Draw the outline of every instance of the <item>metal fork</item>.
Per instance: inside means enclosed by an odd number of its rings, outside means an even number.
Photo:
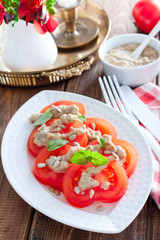
[[[99,82],[105,101],[107,105],[108,105],[129,118],[139,129],[142,133],[148,142],[153,152],[154,152],[160,162],[160,150],[159,146],[153,137],[147,130],[140,126],[138,121],[134,114],[133,114],[131,109],[120,87],[116,77],[117,76],[113,75],[112,79],[111,76],[107,76],[107,79],[104,75],[103,79],[103,81],[101,77],[99,77]]]

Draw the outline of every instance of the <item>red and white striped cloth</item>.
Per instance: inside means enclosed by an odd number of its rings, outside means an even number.
[[[136,94],[157,117],[160,121],[160,88],[152,83],[149,82],[135,89],[134,91]],[[160,210],[160,163],[157,159],[155,155],[153,153],[154,169],[154,177],[151,191],[151,195]],[[160,142],[159,145],[160,147]]]

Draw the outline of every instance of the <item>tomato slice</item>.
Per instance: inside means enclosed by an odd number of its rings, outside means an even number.
[[[74,142],[78,142],[80,145],[81,146],[85,147],[87,145],[88,139],[86,131],[84,134],[80,135],[76,135],[76,138],[73,140],[68,139],[70,138],[65,139],[69,141],[67,144],[73,146],[74,146]],[[65,130],[64,128],[60,133],[62,134],[64,133],[68,133],[70,132],[70,128],[72,127],[74,128],[78,128],[82,127],[83,123],[79,121],[76,121],[72,123],[66,125],[67,124],[63,124],[65,125]]]
[[[111,137],[113,138],[117,138],[117,132],[115,128],[110,122],[105,119],[97,118],[87,118],[85,124],[87,128],[90,128],[96,131],[99,131],[103,134],[101,135],[106,134],[113,136]],[[95,125],[95,129],[93,129],[93,127],[92,123],[96,124]]]
[[[94,166],[90,163],[89,163],[85,165],[80,165],[72,164],[67,170],[63,178],[63,191],[64,195],[69,203],[74,206],[80,208],[85,207],[89,205],[95,201],[109,202],[113,202],[119,200],[125,193],[127,189],[128,183],[128,179],[125,171],[121,165],[118,161],[114,160],[114,161],[110,162],[106,168],[99,174],[94,177],[95,179],[99,181],[100,185],[103,182],[102,179],[109,182],[110,184],[109,188],[106,190],[102,189],[100,186],[93,188],[93,189],[95,193],[91,200],[90,195],[90,189],[85,190],[84,193],[77,194],[74,190],[75,187],[77,187],[82,173],[84,171],[89,167]]]
[[[137,157],[138,159],[136,148],[130,143],[126,141],[119,139],[113,139],[113,143],[116,145],[120,145],[121,147],[125,149],[126,153],[126,160],[122,165],[126,172],[128,177],[130,177],[133,173],[136,167],[137,163]]]
[[[100,182],[101,182],[105,175],[106,179],[106,181],[110,182],[110,186],[109,186],[108,190],[103,190],[99,187],[96,189],[97,193],[96,195],[95,193],[95,199],[99,200],[100,198],[102,202],[104,202],[109,203],[114,202],[120,199],[126,192],[128,184],[128,178],[124,169],[121,165],[119,161],[115,160],[109,163],[107,168],[106,168],[99,174],[94,178]]]
[[[61,191],[62,191],[62,185],[64,173],[58,173],[51,169],[47,166],[43,168],[38,168],[37,164],[42,163],[46,163],[46,160],[51,156],[61,156],[66,154],[71,147],[72,146],[64,145],[64,146],[58,149],[52,151],[48,151],[45,146],[45,148],[43,148],[36,158],[34,162],[33,169],[33,173],[37,180],[42,183],[46,185],[51,186]]]
[[[28,139],[27,146],[27,147],[31,154],[35,157],[37,157],[37,156],[40,152],[45,146],[40,147],[35,144],[34,141],[34,137],[37,132],[38,132],[38,128],[41,126],[38,126],[34,128],[30,135]],[[48,126],[51,126],[54,122],[56,119],[52,119],[48,120],[45,124]]]
[[[33,156],[36,157],[45,146],[40,147],[35,144],[34,141],[34,137],[37,132],[38,132],[38,128],[41,126],[37,126],[31,133],[28,139],[27,146],[28,149]],[[48,120],[45,124],[48,126],[51,126],[53,124],[56,119],[52,119]]]
[[[81,176],[82,172],[86,170],[87,168],[93,166],[89,163],[87,164],[82,166],[82,165],[73,164],[69,167],[65,173],[63,180],[63,192],[65,197],[70,204],[76,207],[83,208],[81,207],[85,207],[91,204],[93,201],[89,196],[89,190],[87,191],[86,189],[85,194],[81,195],[75,193],[74,189],[78,184],[78,182]]]
[[[41,113],[43,113],[49,109],[52,105],[58,106],[63,105],[69,106],[72,105],[76,105],[79,109],[79,113],[80,111],[81,115],[85,115],[85,108],[83,104],[78,102],[68,101],[63,101],[65,100],[61,101],[58,101],[51,104],[45,107],[41,110]]]
[[[126,153],[126,157],[125,160],[122,165],[126,172],[128,177],[130,177],[133,173],[136,167],[137,163],[137,153],[136,149],[133,145],[126,141],[119,139],[112,139],[113,144],[117,145],[115,146],[120,145],[124,150],[125,148]],[[98,141],[96,140],[94,141],[93,141],[88,144],[93,145],[99,144],[98,143]],[[104,150],[101,154],[107,157],[110,156],[105,154],[104,155]]]
[[[28,149],[33,156],[36,157],[45,146],[40,147],[35,144],[34,141],[34,137],[35,135],[38,131],[39,126],[33,130],[28,139],[28,144],[27,142]],[[77,134],[75,139],[71,140],[68,138],[65,140],[69,140],[68,145],[74,146],[74,142],[78,142],[80,145],[81,146],[85,147],[87,145],[88,139],[86,132],[83,134],[79,135]],[[79,128],[82,127],[83,123],[80,121],[75,121],[75,122],[67,124],[63,124],[65,127],[65,129],[63,129],[58,133],[62,134],[69,133],[71,127],[75,128]],[[51,126],[54,122],[57,119],[52,119],[44,123],[48,126]]]

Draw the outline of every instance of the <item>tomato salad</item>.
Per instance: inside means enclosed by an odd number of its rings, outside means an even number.
[[[30,152],[35,158],[33,166],[33,173],[35,177],[39,182],[59,191],[62,191],[65,197],[70,204],[76,207],[81,208],[85,207],[91,204],[95,201],[105,202],[109,203],[117,201],[126,193],[128,184],[128,179],[133,173],[136,167],[137,161],[137,152],[134,146],[128,142],[117,138],[117,133],[115,128],[111,123],[104,119],[98,118],[85,118],[85,108],[82,103],[69,101],[57,101],[45,107],[38,113],[33,114],[30,118],[30,121],[34,128],[28,139],[27,147]]]

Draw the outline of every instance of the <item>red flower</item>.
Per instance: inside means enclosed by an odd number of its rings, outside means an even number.
[[[5,10],[2,4],[0,2],[0,26],[2,23],[4,18],[5,12]]]
[[[42,3],[42,0],[21,0],[19,5],[18,12],[19,14],[19,18],[21,18],[25,17],[25,21],[28,23],[30,21],[34,20],[34,16],[38,10],[38,9]]]
[[[44,23],[40,20],[36,21],[38,20],[34,20],[34,27],[37,32],[41,34],[45,34],[46,32],[50,32],[50,33],[54,31],[57,27],[59,23],[58,20],[58,19],[51,15],[49,15],[49,19],[46,24],[42,24]]]

